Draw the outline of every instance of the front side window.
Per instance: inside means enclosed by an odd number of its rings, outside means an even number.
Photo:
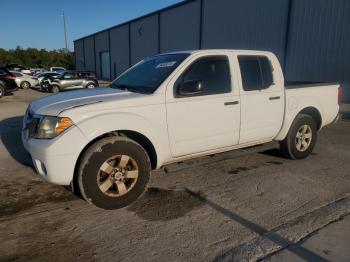
[[[267,57],[261,56],[239,56],[238,58],[239,62],[242,80],[243,90],[246,91],[253,91],[265,89],[269,87],[273,84],[273,79],[272,70],[270,62]]]
[[[6,75],[6,73],[4,71],[0,70],[0,75]]]
[[[110,86],[112,88],[117,88],[126,89],[130,91],[150,94],[156,91],[156,90],[167,77],[190,55],[188,54],[170,54],[166,55],[161,55],[147,58],[135,66],[112,82]]]
[[[227,93],[231,91],[231,80],[229,62],[227,56],[214,56],[202,58],[193,63],[180,78],[176,86],[176,96],[198,96],[218,94]],[[191,86],[199,86],[195,92],[189,92],[187,94],[185,89],[191,89]]]

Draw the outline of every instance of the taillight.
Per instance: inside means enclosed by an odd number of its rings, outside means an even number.
[[[8,75],[4,78],[15,80],[13,79],[16,79],[16,77],[12,75]]]
[[[342,101],[343,92],[341,84],[338,88],[338,105],[341,105]]]

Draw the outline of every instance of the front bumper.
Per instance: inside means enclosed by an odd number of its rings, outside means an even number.
[[[23,145],[30,154],[37,173],[49,182],[60,185],[69,185],[73,179],[75,167],[77,161],[80,154],[87,142],[86,138],[77,126],[73,126],[57,137],[53,139],[44,139],[26,138],[26,130],[22,130],[22,137]]]

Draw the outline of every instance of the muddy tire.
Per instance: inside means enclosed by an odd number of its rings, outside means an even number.
[[[60,92],[60,87],[56,85],[51,85],[53,86],[49,87],[50,93],[56,94]]]
[[[0,97],[1,99],[4,95],[5,97],[6,90],[5,92],[5,88],[1,85],[0,86]]]
[[[84,154],[78,172],[78,183],[81,194],[86,201],[102,209],[116,209],[124,207],[135,201],[144,191],[149,179],[151,168],[150,158],[144,148],[136,142],[126,137],[109,137],[101,140],[92,145]]]
[[[294,159],[303,159],[310,155],[313,150],[317,140],[317,125],[315,120],[311,116],[303,114],[299,114],[293,122],[289,132],[287,136],[284,140],[280,142],[280,149],[283,155],[286,157]]]
[[[23,89],[28,89],[32,86],[31,85],[28,81],[23,81],[22,83],[21,81],[20,87]]]

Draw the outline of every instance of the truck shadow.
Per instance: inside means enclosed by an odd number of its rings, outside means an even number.
[[[323,262],[330,261],[317,254],[312,251],[293,242],[285,238],[276,232],[268,230],[257,224],[256,224],[249,220],[232,211],[221,206],[213,202],[202,195],[187,188],[184,188],[186,192],[199,201],[205,204],[221,214],[235,222],[240,224],[248,229],[253,232],[269,240],[274,243],[283,248],[288,248],[288,250],[296,255],[301,258],[307,261],[321,261]],[[217,256],[213,261],[236,261],[235,254],[236,256],[236,247],[235,247],[221,255]]]
[[[167,221],[175,219],[182,217],[194,209],[199,208],[205,204],[200,201],[192,196],[187,192],[183,190],[179,190],[163,189],[154,187],[150,187],[143,195],[130,206],[126,210],[133,212],[141,218],[145,220],[152,221]]]
[[[22,142],[21,137],[21,131],[23,115],[2,120],[0,123],[0,138],[4,146],[14,160],[15,159],[18,163],[27,166],[32,167],[32,161],[29,155],[25,149]]]

